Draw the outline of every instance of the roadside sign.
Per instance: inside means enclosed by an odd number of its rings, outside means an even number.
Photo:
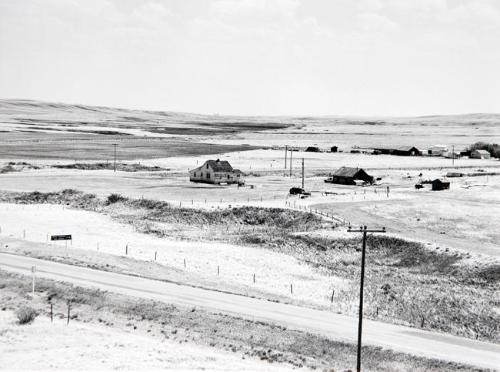
[[[51,241],[66,240],[72,240],[72,235],[51,235]]]

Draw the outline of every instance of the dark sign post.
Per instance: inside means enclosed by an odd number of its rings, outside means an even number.
[[[65,246],[66,256],[67,254],[67,242],[69,239],[72,243],[72,235],[68,234],[64,235],[51,235],[51,241],[55,241],[64,240],[65,242]]]

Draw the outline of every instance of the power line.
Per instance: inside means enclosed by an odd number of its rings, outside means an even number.
[[[354,231],[349,225],[348,232],[359,233],[363,233],[362,251],[361,266],[360,292],[359,314],[358,327],[358,333],[357,356],[357,372],[361,372],[361,356],[362,334],[363,305],[364,276],[365,269],[366,243],[367,232],[380,233],[385,233],[386,231],[385,226],[381,229],[367,229],[367,226],[360,226],[360,228]]]

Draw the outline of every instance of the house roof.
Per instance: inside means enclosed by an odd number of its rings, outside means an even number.
[[[486,150],[476,150],[472,152],[476,152],[480,154],[486,155],[490,155],[490,153]]]
[[[342,167],[338,169],[332,174],[335,176],[348,177],[352,177],[356,176],[357,173],[363,170],[360,168]]]
[[[221,161],[218,159],[216,160],[209,160],[204,164],[208,164],[215,172],[231,172],[234,170],[228,161]]]

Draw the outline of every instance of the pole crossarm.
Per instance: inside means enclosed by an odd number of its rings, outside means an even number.
[[[385,233],[386,231],[385,227],[381,228],[383,229],[365,229],[359,228],[361,229],[354,230],[350,228],[348,228],[347,232],[360,233],[367,232]]]

